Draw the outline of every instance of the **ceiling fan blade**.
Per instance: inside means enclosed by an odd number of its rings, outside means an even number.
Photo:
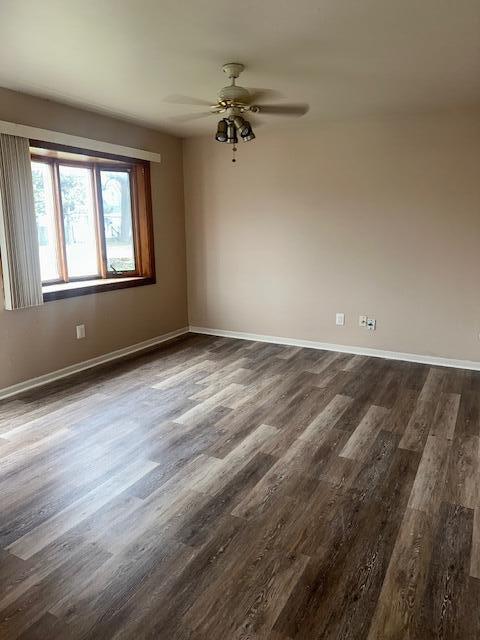
[[[265,100],[270,100],[281,99],[285,96],[278,91],[270,89],[260,88],[247,88],[251,96],[251,101],[256,104]]]
[[[212,111],[208,111],[206,112],[192,113],[175,116],[171,117],[170,119],[175,121],[182,122],[199,119],[205,117],[215,114],[216,113]]]
[[[180,95],[171,95],[164,98],[162,101],[175,104],[182,104],[200,106],[211,106],[211,102],[205,100],[187,96]]]
[[[283,104],[281,105],[258,105],[259,109],[259,114],[277,115],[292,116],[302,116],[306,114],[309,109],[309,105],[305,104]]]

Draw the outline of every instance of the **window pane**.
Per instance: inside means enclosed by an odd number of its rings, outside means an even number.
[[[101,185],[107,260],[107,270],[112,271],[135,271],[135,259],[132,226],[131,195],[130,190],[130,176],[128,172],[122,171],[113,171],[101,170]]]
[[[51,170],[48,164],[40,162],[32,162],[32,175],[35,209],[38,234],[41,273],[42,281],[46,281],[59,279],[58,263],[55,220]]]
[[[98,275],[97,246],[92,186],[92,171],[88,168],[60,165],[59,169],[60,175],[60,186],[63,216],[68,274],[70,278]]]

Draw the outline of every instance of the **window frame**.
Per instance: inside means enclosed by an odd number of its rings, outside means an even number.
[[[57,270],[60,275],[59,279],[42,281],[45,301],[117,289],[156,283],[150,175],[150,163],[147,161],[34,140],[30,140],[31,161],[49,165],[53,193],[56,236]],[[90,170],[92,195],[95,221],[95,232],[98,273],[85,276],[69,276],[67,262],[63,212],[60,188],[60,166],[79,166]],[[101,171],[121,171],[129,173],[130,199],[132,222],[132,234],[135,269],[127,271],[114,271],[108,267],[104,220],[104,211],[101,187]],[[71,154],[83,156],[77,160]]]

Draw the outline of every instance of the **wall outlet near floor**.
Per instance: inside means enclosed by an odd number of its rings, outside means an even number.
[[[81,325],[76,325],[76,338],[78,339],[82,339],[86,337],[85,329],[85,325],[83,324],[79,324]]]
[[[367,316],[365,315],[360,315],[359,318],[359,327],[366,327],[367,325]]]
[[[367,319],[367,328],[372,331],[376,329],[376,319],[368,318]]]
[[[345,323],[345,317],[344,313],[336,313],[336,325],[343,326]]]

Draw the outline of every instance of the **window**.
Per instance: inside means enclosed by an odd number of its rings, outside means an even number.
[[[44,300],[111,289],[155,282],[152,232],[149,163],[121,157],[99,157],[92,152],[31,141],[32,175]]]

